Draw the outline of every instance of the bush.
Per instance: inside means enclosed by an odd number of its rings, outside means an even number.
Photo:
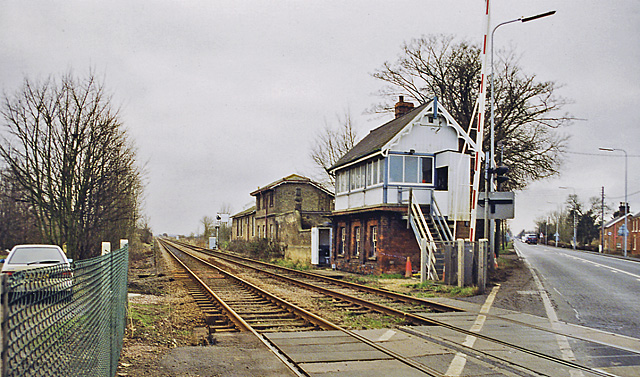
[[[284,247],[277,242],[266,238],[258,238],[250,241],[242,240],[233,240],[229,242],[228,249],[236,252],[241,253],[253,258],[262,259],[275,259],[284,257]]]

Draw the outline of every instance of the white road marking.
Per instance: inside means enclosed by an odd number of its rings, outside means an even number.
[[[632,273],[622,270],[609,266],[582,258],[574,256],[567,255],[565,254],[560,254],[576,260],[578,260],[585,261],[599,267],[608,269],[612,272],[625,274],[640,280],[640,275]]]
[[[515,245],[514,246],[516,251],[522,259],[529,270],[536,285],[540,292],[547,316],[553,329],[559,331],[561,330],[557,314],[553,308],[549,295],[548,295],[536,273],[530,264],[523,256]],[[557,334],[555,336],[560,351],[563,358],[568,361],[576,361],[575,355],[570,346],[567,337]],[[571,376],[584,376],[581,371],[573,371],[569,372]]]
[[[396,333],[396,331],[389,329],[376,340],[379,341],[387,341],[391,339]]]
[[[494,301],[500,286],[498,283],[488,296],[480,310],[479,314],[470,330],[474,332],[479,332],[482,328],[486,320],[486,315],[489,311]],[[445,376],[457,377],[462,375],[467,359],[465,354],[458,352],[455,356],[445,374]],[[462,345],[467,347],[472,348],[477,338],[471,335],[468,335]]]

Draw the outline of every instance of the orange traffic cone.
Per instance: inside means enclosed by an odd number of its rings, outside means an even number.
[[[407,257],[405,273],[405,277],[407,277],[407,278],[412,276],[412,268],[410,260],[410,257]]]

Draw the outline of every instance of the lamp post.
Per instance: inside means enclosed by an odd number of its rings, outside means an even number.
[[[625,157],[625,201],[624,206],[625,210],[624,211],[625,221],[623,233],[624,239],[624,256],[627,257],[627,252],[628,244],[627,246],[628,224],[628,211],[627,184],[627,176],[628,172],[627,167],[627,162],[628,156],[626,150],[618,148],[612,148],[600,147],[599,150],[611,152],[616,151],[620,151],[624,153]]]
[[[576,216],[577,208],[574,207],[573,224],[573,250],[576,250],[576,246],[577,242],[576,237],[577,239],[576,222]],[[568,189],[573,190],[574,195],[575,197],[576,193],[575,188],[571,187],[561,186],[560,189]],[[577,195],[576,198],[577,200]]]
[[[559,223],[560,217],[561,216],[557,215],[555,221],[555,232],[554,236],[555,240],[555,247],[559,246],[558,245],[559,229]],[[555,202],[551,202],[547,201],[548,204],[554,204],[557,206],[559,205]]]
[[[491,67],[490,96],[490,154],[489,159],[491,171],[495,171],[495,143],[494,120],[494,108],[495,106],[494,99],[494,35],[496,30],[501,26],[519,21],[524,23],[555,14],[557,11],[550,11],[536,15],[527,17],[522,17],[500,23],[494,27],[491,33]],[[488,180],[489,190],[485,190],[486,195],[485,204],[485,225],[488,220],[487,211],[486,209],[489,201],[489,196],[488,192],[494,192],[494,182],[493,173],[491,173]],[[490,230],[490,251],[495,253],[495,221],[492,219]]]

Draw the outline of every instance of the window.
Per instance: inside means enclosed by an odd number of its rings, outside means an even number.
[[[354,229],[354,252],[353,256],[359,256],[360,252],[361,243],[360,236],[360,227],[358,226],[357,225]]]
[[[372,162],[373,169],[372,170],[373,180],[372,184],[377,184],[382,183],[382,174],[380,174],[380,170],[382,166],[381,161],[382,160],[376,160]]]
[[[436,190],[441,190],[445,191],[448,190],[448,167],[444,166],[446,167],[441,167],[436,169]]]
[[[348,192],[349,190],[349,171],[350,170],[346,169],[345,170],[339,171],[336,176],[336,192],[339,193]]]
[[[365,173],[366,175],[365,165],[360,165],[351,169],[350,176],[350,190],[355,190],[363,188],[365,183]]]
[[[433,157],[406,156],[392,155],[389,161],[389,181],[396,183],[414,183],[433,184]]]
[[[409,183],[418,183],[418,166],[420,159],[416,157],[412,157],[406,156],[404,160],[404,182]]]
[[[338,249],[338,253],[339,255],[343,255],[345,254],[346,234],[346,228],[344,227],[340,227],[339,230],[339,236],[338,240],[339,243],[337,249]]]
[[[273,207],[274,205],[274,194],[275,193],[271,192],[269,194],[269,207]]]
[[[370,161],[366,163],[343,170],[336,173],[336,180],[335,185],[336,189],[336,193],[343,193],[360,189],[382,183],[382,172],[381,174],[382,165],[381,160]]]
[[[371,258],[376,258],[377,254],[377,226],[371,226],[370,229],[370,236],[371,246],[368,257]]]
[[[421,160],[421,181],[422,183],[431,184],[433,183],[433,158],[431,157],[422,157]]]

